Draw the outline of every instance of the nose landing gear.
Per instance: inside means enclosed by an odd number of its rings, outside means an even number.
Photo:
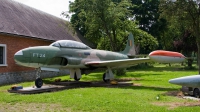
[[[43,80],[40,78],[41,70],[42,69],[38,68],[36,74],[35,86],[38,88],[41,88],[43,85]]]

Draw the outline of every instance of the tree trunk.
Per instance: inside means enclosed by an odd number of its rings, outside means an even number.
[[[191,68],[192,68],[193,59],[188,59],[188,67]]]
[[[199,64],[200,60],[200,41],[198,41],[200,39],[197,39],[197,43],[198,50],[197,55],[198,65],[199,75],[200,73],[200,62]]]
[[[187,61],[188,68],[192,68],[193,59],[192,56],[192,52],[188,51],[185,53],[187,57],[189,57]]]
[[[200,23],[199,19],[197,20],[197,25],[196,26],[194,26],[194,29],[195,29],[195,33],[194,33],[196,37],[196,42],[197,42],[197,61],[198,61],[198,70],[200,75],[200,33],[199,30],[200,30],[200,26],[199,25],[200,25],[199,23]],[[198,17],[199,18],[199,17]]]
[[[200,29],[200,25],[199,27],[200,23],[200,15],[199,17],[200,9],[200,8],[199,6],[198,15],[196,18],[196,22],[194,19],[193,30],[194,28],[194,36],[196,37],[197,47],[198,51],[197,49],[197,55],[198,65],[198,70],[200,75],[200,31],[199,33]],[[200,6],[200,4],[198,5]]]

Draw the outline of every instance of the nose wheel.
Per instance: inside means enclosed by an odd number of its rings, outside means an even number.
[[[35,81],[35,85],[37,88],[41,88],[43,85],[43,80],[41,78],[37,78]]]
[[[199,98],[200,96],[200,92],[198,88],[195,88],[193,92],[194,97]]]

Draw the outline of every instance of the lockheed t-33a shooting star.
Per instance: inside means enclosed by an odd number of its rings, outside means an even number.
[[[86,74],[86,71],[92,72],[97,69],[102,68],[106,71],[103,75],[103,80],[106,82],[115,78],[113,74],[112,69],[129,67],[136,64],[141,63],[147,62],[154,61],[162,63],[177,63],[181,62],[185,60],[185,58],[181,53],[161,50],[151,52],[147,58],[132,58],[136,55],[135,51],[133,35],[130,33],[128,37],[128,40],[125,49],[121,52],[115,52],[102,50],[92,49],[86,45],[80,42],[69,40],[60,40],[55,42],[48,46],[39,46],[26,48],[19,51],[14,55],[15,62],[19,65],[20,65],[28,67],[37,68],[38,72],[36,74],[35,86],[38,88],[42,87],[43,83],[42,79],[40,77],[40,72],[41,70],[48,71],[55,71],[59,72],[59,70],[64,69],[69,69],[70,73],[70,78],[74,78],[76,81],[80,80],[82,74]]]

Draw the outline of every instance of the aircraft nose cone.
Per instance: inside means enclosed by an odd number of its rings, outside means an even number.
[[[179,85],[192,87],[196,87],[200,86],[200,75],[194,75],[190,76],[187,76],[173,79],[169,80],[169,83]]]
[[[14,54],[14,59],[16,63],[18,63],[22,62],[23,58],[23,54],[22,50],[19,51]]]
[[[169,83],[174,84],[180,85],[183,81],[182,79],[178,78],[174,79],[169,80]]]

